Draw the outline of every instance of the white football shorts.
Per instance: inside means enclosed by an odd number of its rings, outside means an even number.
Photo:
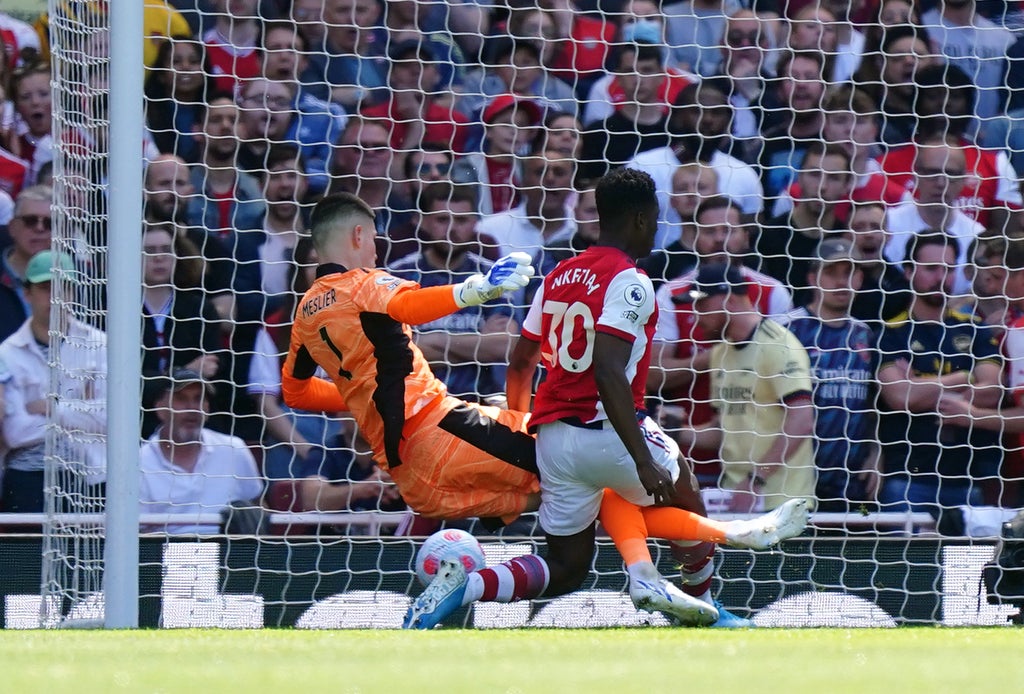
[[[640,482],[635,463],[609,421],[605,420],[600,428],[588,429],[559,421],[539,426],[537,436],[537,457],[542,497],[539,513],[540,524],[546,533],[556,536],[568,536],[582,531],[598,518],[604,488],[611,488],[627,500],[639,506],[654,505],[654,498],[646,492]],[[668,470],[674,482],[679,476],[679,447],[649,416],[639,423],[655,463]]]

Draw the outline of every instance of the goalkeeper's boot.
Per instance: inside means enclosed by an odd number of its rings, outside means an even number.
[[[462,601],[467,585],[467,573],[461,562],[442,558],[435,577],[419,597],[415,599],[406,614],[403,624],[403,629],[431,629],[462,606]]]
[[[716,607],[697,598],[685,594],[673,584],[658,576],[651,579],[631,578],[629,591],[632,602],[637,608],[649,612],[660,612],[671,618],[683,626],[708,626],[714,624],[719,618],[719,613]]]
[[[736,547],[743,547],[753,549],[765,549],[802,533],[807,524],[809,515],[808,503],[806,499],[794,499],[786,502],[771,512],[750,520],[731,521],[727,525],[727,544]]]
[[[724,607],[721,602],[716,599],[713,603],[717,609],[719,614],[718,620],[710,626],[717,628],[753,628],[756,626],[752,620],[741,617],[731,612]]]

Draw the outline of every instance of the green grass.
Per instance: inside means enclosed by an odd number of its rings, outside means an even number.
[[[184,692],[189,694],[327,692],[557,692],[561,694],[616,692],[728,693],[795,692],[872,694],[876,692],[1024,692],[1024,631],[1013,628],[957,629],[942,628],[781,630],[769,629],[738,632],[664,628],[587,630],[448,630],[431,632],[258,630],[252,631],[185,630],[124,632],[82,631],[0,631],[0,691],[13,693]]]

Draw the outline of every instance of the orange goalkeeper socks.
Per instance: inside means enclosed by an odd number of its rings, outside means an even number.
[[[650,537],[672,540],[697,540],[721,544],[726,542],[726,523],[713,520],[692,512],[672,507],[642,507],[641,511]]]
[[[640,563],[652,563],[652,558],[647,544],[648,532],[640,507],[627,501],[611,489],[605,489],[599,517],[603,526],[613,540],[627,567]]]
[[[647,539],[651,537],[669,540],[696,540],[720,543],[726,542],[726,524],[709,519],[692,512],[670,507],[639,507],[627,501],[611,489],[605,489],[600,515],[601,522],[614,541],[628,567],[631,557],[639,561],[650,561],[650,554],[647,548]]]

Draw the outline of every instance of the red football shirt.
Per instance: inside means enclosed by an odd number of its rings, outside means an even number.
[[[603,72],[610,44],[615,40],[616,25],[610,20],[593,18],[577,14],[574,20],[568,40],[561,42],[561,47],[555,56],[551,70],[554,75],[570,84],[575,84],[575,80],[580,77],[591,77]]]
[[[460,113],[432,102],[427,108],[424,121],[424,135],[421,142],[428,143],[442,143],[449,146],[455,153],[464,153],[467,136],[468,119]],[[362,114],[367,118],[383,120],[390,131],[389,141],[392,149],[400,149],[405,138],[409,121],[398,117],[393,101],[368,107],[362,110]]]
[[[547,370],[547,379],[540,385],[535,399],[531,425],[538,425],[569,417],[591,422],[607,418],[600,400],[593,368],[593,352],[597,332],[601,332],[618,337],[633,344],[626,369],[637,411],[643,409],[651,352],[651,344],[657,324],[658,310],[651,281],[623,251],[606,246],[593,246],[578,256],[563,261],[548,274],[535,297],[522,329],[523,336],[541,343],[541,359]]]
[[[1008,207],[1012,209],[1020,209],[1022,205],[1021,193],[1016,183],[1016,178],[1005,152],[983,149],[964,139],[960,143],[965,154],[967,177],[963,191],[957,201],[957,205],[965,214],[987,227],[990,221],[991,209]],[[878,158],[883,170],[891,181],[912,192],[914,187],[914,167],[917,150],[917,144],[911,144],[890,151]]]

